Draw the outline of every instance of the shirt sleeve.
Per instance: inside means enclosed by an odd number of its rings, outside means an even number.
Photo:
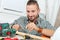
[[[57,29],[57,28],[53,26],[47,21],[42,19],[41,22],[41,26],[44,28],[55,30]]]
[[[12,26],[16,24],[17,24],[22,28],[19,30],[18,31],[24,32],[23,28],[24,30],[24,17],[21,17],[19,18],[13,22]]]

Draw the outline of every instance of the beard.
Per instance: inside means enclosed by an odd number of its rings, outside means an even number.
[[[33,22],[35,18],[34,17],[32,18],[33,17],[28,17],[28,20],[32,22]]]
[[[36,19],[38,18],[38,16],[34,17],[36,16],[31,16],[29,17],[28,15],[28,19],[31,23],[32,22]]]

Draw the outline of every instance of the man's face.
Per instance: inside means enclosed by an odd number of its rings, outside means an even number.
[[[34,21],[37,17],[39,15],[39,11],[40,11],[37,7],[37,5],[31,4],[33,5],[28,5],[26,6],[27,16],[30,21]]]

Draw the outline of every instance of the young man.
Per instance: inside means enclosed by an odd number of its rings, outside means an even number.
[[[39,35],[42,36],[40,35],[52,36],[54,32],[55,28],[47,21],[44,20],[39,17],[39,13],[40,11],[39,6],[36,0],[30,0],[27,2],[26,9],[27,13],[27,17],[21,17],[15,21],[13,26],[11,27],[22,32],[29,33],[35,35]]]

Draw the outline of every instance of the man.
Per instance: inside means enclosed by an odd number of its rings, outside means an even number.
[[[49,36],[49,37],[53,35],[55,28],[52,26],[51,25],[49,22],[44,20],[39,17],[39,13],[40,11],[39,6],[36,0],[30,0],[27,2],[26,9],[27,13],[27,17],[21,17],[15,21],[13,26],[11,27],[22,32],[29,33],[34,35],[38,35],[43,36],[41,35]]]

